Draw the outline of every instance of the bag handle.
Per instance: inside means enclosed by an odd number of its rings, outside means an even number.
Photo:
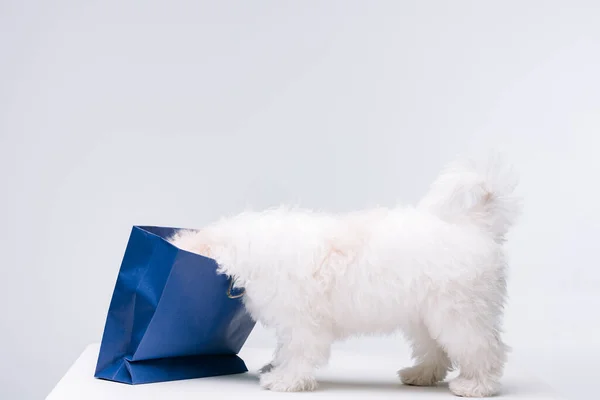
[[[229,287],[227,291],[227,297],[231,299],[237,299],[243,297],[245,294],[245,289],[240,293],[236,295],[232,294],[233,286],[235,282],[235,280],[234,278],[230,278],[230,283]]]

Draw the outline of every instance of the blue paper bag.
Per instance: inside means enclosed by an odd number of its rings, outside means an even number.
[[[134,226],[131,233],[114,290],[107,317],[95,374],[97,378],[131,384],[137,384],[241,373],[248,371],[245,364],[237,355],[253,328],[255,323],[245,309],[240,298],[243,292],[233,290],[230,278],[217,272],[217,263],[212,259],[178,249],[165,239],[175,233],[177,229],[170,228]]]

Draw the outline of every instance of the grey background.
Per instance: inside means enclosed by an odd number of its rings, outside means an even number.
[[[418,1],[82,1],[0,0],[0,242],[1,256],[0,397],[7,400],[43,398],[87,344],[100,340],[106,312],[131,224],[197,227],[224,214],[287,203],[334,211],[417,201],[443,164],[459,154],[479,154],[495,148],[503,149],[519,170],[526,213],[510,236],[512,299],[507,311],[507,339],[522,355],[531,352],[532,366],[569,393],[586,394],[595,364],[589,352],[600,349],[598,242],[600,228],[597,150],[600,143],[600,7],[596,1]],[[399,338],[356,339],[342,345],[362,351],[387,351],[406,346]],[[271,333],[256,328],[249,341],[254,345],[271,345]]]

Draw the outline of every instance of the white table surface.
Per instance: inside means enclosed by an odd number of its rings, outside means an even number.
[[[88,400],[105,399],[118,400],[122,399],[133,400],[169,399],[174,400],[223,398],[240,400],[258,398],[285,399],[296,398],[299,394],[304,399],[316,397],[321,398],[400,399],[454,399],[445,383],[433,388],[421,388],[402,385],[396,375],[396,371],[406,365],[399,365],[398,360],[403,358],[334,351],[329,366],[318,373],[319,389],[314,392],[298,394],[270,392],[259,388],[257,370],[270,359],[271,351],[267,349],[244,348],[240,354],[251,372],[244,374],[133,386],[95,379],[93,375],[100,345],[94,344],[87,348],[49,395],[46,400]],[[520,369],[517,362],[509,362],[503,381],[503,392],[496,398],[517,399],[561,399],[551,388],[539,379]]]

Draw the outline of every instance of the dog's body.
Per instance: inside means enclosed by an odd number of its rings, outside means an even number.
[[[506,291],[503,245],[504,236],[519,211],[519,203],[512,195],[514,182],[496,166],[480,171],[468,164],[456,164],[442,174],[416,208],[377,209],[341,215],[336,215],[283,208],[259,213],[249,212],[219,221],[197,232],[183,231],[171,240],[181,248],[209,256],[216,260],[222,273],[234,277],[238,285],[245,288],[244,302],[251,315],[266,326],[274,328],[278,338],[278,346],[273,361],[261,370],[262,387],[279,391],[311,390],[315,388],[314,369],[327,363],[333,341],[356,335],[386,333],[402,330],[412,343],[416,366],[399,371],[402,382],[415,385],[432,385],[444,379],[448,370],[454,365],[460,369],[460,375],[450,382],[450,391],[461,396],[482,397],[494,394],[498,389],[507,350],[500,337],[502,312]]]

